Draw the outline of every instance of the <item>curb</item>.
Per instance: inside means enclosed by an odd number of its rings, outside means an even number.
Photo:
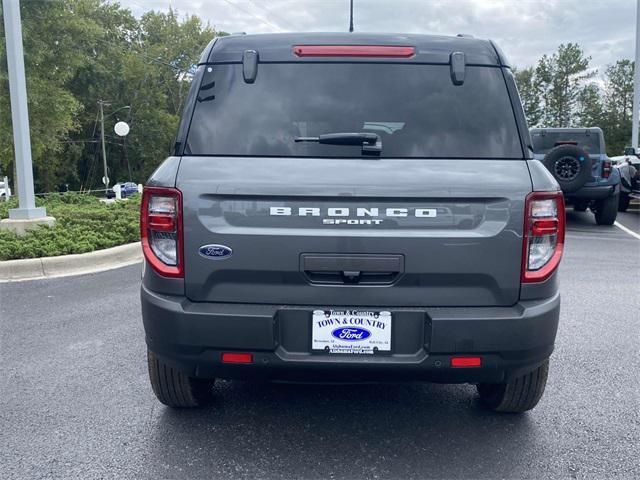
[[[143,257],[140,242],[132,243],[87,253],[29,259],[0,261],[0,283],[52,278],[100,272],[125,266],[140,262]]]

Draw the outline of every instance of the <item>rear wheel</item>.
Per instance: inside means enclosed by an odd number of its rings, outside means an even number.
[[[598,201],[595,206],[595,220],[598,225],[613,225],[617,217],[619,202],[619,195],[617,194]]]
[[[160,402],[170,407],[179,408],[191,408],[203,406],[211,403],[213,396],[213,388],[214,380],[196,378],[188,376],[159,359],[154,353],[148,350],[147,352],[149,377],[152,388],[156,396]]]
[[[565,144],[556,146],[546,154],[543,162],[546,167],[558,182],[563,192],[568,193],[574,192],[581,188],[591,177],[591,169],[592,163],[589,156],[586,151],[574,145]]]
[[[619,198],[618,211],[621,212],[626,212],[629,206],[631,198],[630,197],[628,193],[621,193]]]
[[[544,392],[548,375],[549,361],[547,360],[535,370],[527,374],[505,383],[490,384],[482,383],[477,385],[477,389],[482,403],[490,409],[497,412],[521,413],[532,409],[537,405]]]

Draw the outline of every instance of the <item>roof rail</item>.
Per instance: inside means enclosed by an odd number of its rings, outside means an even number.
[[[475,38],[474,36],[470,34],[459,33],[455,36],[459,37],[468,38]]]

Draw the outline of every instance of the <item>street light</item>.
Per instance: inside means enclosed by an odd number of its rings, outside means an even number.
[[[640,101],[640,0],[637,1],[636,35],[636,45],[634,75],[634,95],[632,117],[632,142],[631,146],[637,150],[638,148],[638,130]]]
[[[15,185],[18,191],[19,203],[19,208],[9,210],[9,218],[0,221],[0,228],[5,228],[21,234],[27,229],[36,225],[45,224],[53,225],[55,218],[47,217],[45,208],[36,208],[35,203],[33,175],[26,87],[20,9],[19,0],[2,0],[7,55],[8,79],[10,93],[12,124],[14,142],[16,173]]]
[[[109,117],[122,110],[132,108],[129,106],[125,106],[118,109],[105,116],[104,113],[104,106],[109,106],[111,104],[100,100],[98,102],[100,110],[101,136],[102,151],[103,161],[103,165],[104,173],[103,182],[105,186],[105,197],[107,191],[109,188],[109,183],[107,162],[106,149],[104,127],[104,119]],[[129,128],[128,124],[119,121],[117,125],[122,124],[126,125],[126,132],[124,135],[120,135],[116,129],[116,133],[121,136],[128,134]],[[121,125],[120,130],[121,127],[123,132],[124,129]]]

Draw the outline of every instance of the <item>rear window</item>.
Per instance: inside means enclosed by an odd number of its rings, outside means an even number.
[[[566,143],[573,143],[582,148],[589,154],[600,154],[600,142],[599,135],[595,133],[587,133],[583,131],[575,132],[533,131],[531,136],[535,153],[545,154],[556,146]]]
[[[207,65],[197,100],[185,147],[185,154],[201,155],[281,156],[288,157],[358,157],[362,155],[360,146],[293,142],[296,137],[348,132],[375,132],[382,140],[382,157],[449,158],[522,158],[522,151],[513,111],[500,68],[467,66],[465,82],[460,87],[452,84],[449,65],[432,65],[368,63],[300,63],[259,63],[256,81],[252,85],[244,82],[241,64]]]

